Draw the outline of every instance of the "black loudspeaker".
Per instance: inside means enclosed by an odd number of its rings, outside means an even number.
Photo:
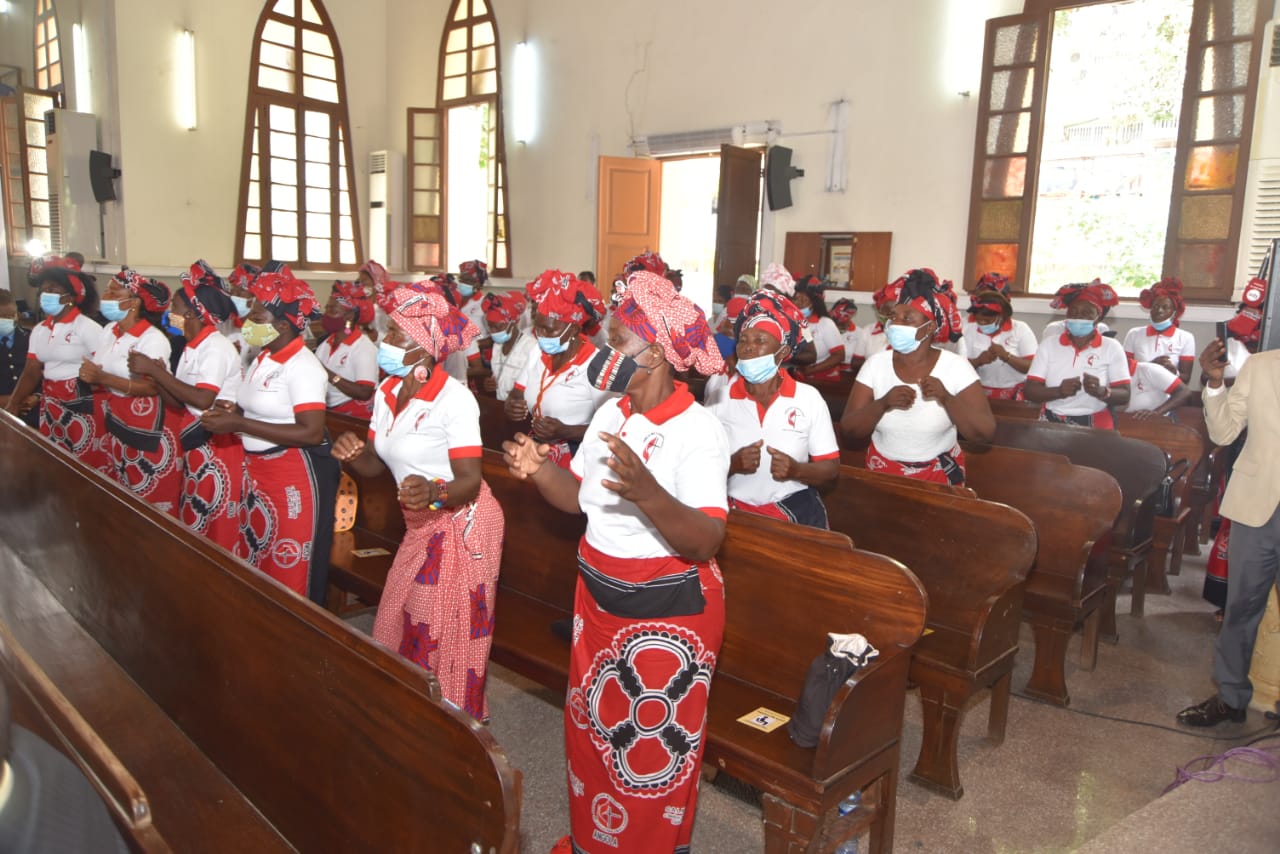
[[[100,203],[116,200],[116,196],[113,181],[121,175],[120,171],[113,168],[110,154],[92,149],[89,156],[89,168],[91,185],[96,201]]]
[[[804,175],[804,170],[791,166],[792,149],[781,146],[773,146],[768,149],[765,172],[767,200],[770,210],[777,210],[789,207],[793,205],[790,188],[790,181]]]

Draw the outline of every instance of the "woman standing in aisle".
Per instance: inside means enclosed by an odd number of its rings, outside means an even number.
[[[328,372],[329,385],[326,400],[327,409],[365,421],[372,415],[374,390],[378,380],[377,348],[365,332],[374,319],[374,305],[361,283],[336,281],[321,321],[326,336],[316,349],[316,356]]]

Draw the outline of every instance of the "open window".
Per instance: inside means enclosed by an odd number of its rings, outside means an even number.
[[[65,90],[58,21],[53,0],[36,0],[35,8],[34,41],[35,59],[34,64],[36,89],[61,92]]]
[[[290,263],[299,269],[354,270],[364,255],[358,217],[342,56],[336,33],[320,0],[269,0],[260,18],[254,42],[244,140],[236,254],[240,259],[257,263],[272,259]]]
[[[40,255],[52,245],[52,214],[50,204],[49,168],[44,117],[46,112],[60,106],[60,92],[34,90],[19,86],[14,94],[0,98],[0,122],[2,129],[0,140],[0,162],[4,170],[4,179],[0,185],[9,255],[16,256],[30,254],[28,244]]]

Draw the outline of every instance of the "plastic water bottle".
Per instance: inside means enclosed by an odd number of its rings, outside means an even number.
[[[839,804],[838,811],[841,816],[847,815],[857,809],[860,804],[861,796],[861,792],[855,792]],[[834,854],[858,854],[859,848],[858,838],[855,837],[840,844],[835,850]]]

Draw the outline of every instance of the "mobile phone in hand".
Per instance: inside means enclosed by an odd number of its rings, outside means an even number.
[[[1222,353],[1218,360],[1221,363],[1227,363],[1229,360],[1227,354],[1228,339],[1227,324],[1224,320],[1216,323],[1216,334],[1223,347]]]

